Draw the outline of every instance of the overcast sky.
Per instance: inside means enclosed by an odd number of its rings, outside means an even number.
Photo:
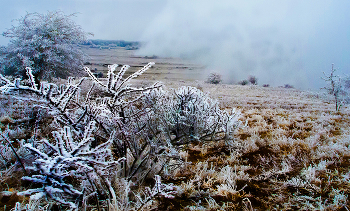
[[[27,13],[37,12],[40,13],[45,13],[48,11],[60,10],[68,14],[77,13],[76,17],[72,19],[78,23],[85,31],[94,33],[94,37],[90,37],[93,39],[122,39],[130,41],[139,40],[146,28],[166,5],[166,0],[0,0],[1,3],[0,8],[0,31],[3,32],[12,25],[16,25],[16,22],[10,22],[13,20],[22,17]],[[0,45],[6,45],[8,41],[7,39],[1,36],[0,39]]]
[[[4,31],[12,25],[11,20],[24,16],[28,12],[36,12],[43,13],[54,10],[61,10],[68,14],[78,12],[74,20],[86,31],[94,34],[94,39],[122,39],[130,41],[144,41],[148,44],[138,53],[145,55],[171,56],[189,58],[207,66],[207,72],[214,71],[219,72],[224,75],[226,82],[236,82],[254,74],[259,80],[259,84],[268,83],[275,86],[288,83],[301,88],[317,88],[324,85],[320,78],[323,71],[329,72],[333,62],[341,75],[350,72],[350,0],[196,0],[51,0],[0,0],[0,31]],[[7,40],[1,37],[0,45],[6,45]]]

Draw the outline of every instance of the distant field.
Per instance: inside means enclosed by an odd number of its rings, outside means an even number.
[[[103,49],[82,47],[83,51],[90,56],[89,62],[92,65],[85,65],[97,73],[101,72],[106,74],[108,69],[106,65],[110,64],[129,65],[130,67],[126,74],[132,73],[140,69],[146,64],[150,62],[154,62],[157,64],[145,73],[141,78],[153,80],[169,81],[188,80],[205,80],[206,76],[203,66],[185,60],[172,58],[145,57],[138,56],[136,55],[137,51],[135,50],[127,50],[124,48],[120,47],[112,49]]]

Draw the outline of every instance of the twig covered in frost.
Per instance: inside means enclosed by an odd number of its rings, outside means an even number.
[[[128,83],[134,78],[135,78],[141,75],[147,70],[155,63],[151,62],[144,67],[138,71],[132,74],[125,79],[123,80],[122,78],[129,66],[123,66],[119,72],[120,73],[116,76],[115,77],[114,71],[117,66],[118,65],[111,65],[107,67],[109,68],[108,75],[108,80],[106,85],[95,77],[91,71],[88,67],[83,68],[93,80],[102,87],[106,89],[106,91],[114,95],[113,100],[114,104],[117,100],[121,100],[121,97],[125,95],[126,94],[143,92],[148,90],[157,88],[161,86],[157,83],[149,87],[143,88],[138,88],[130,87]],[[125,101],[122,102],[126,103]]]
[[[161,178],[159,175],[155,175],[155,178],[156,182],[153,188],[151,189],[148,187],[146,187],[146,190],[145,195],[143,198],[139,195],[135,195],[138,200],[139,200],[139,205],[140,203],[138,210],[142,210],[142,208],[157,197],[161,197],[173,199],[176,196],[174,196],[176,193],[176,187],[171,184],[165,184],[161,183]]]
[[[9,139],[1,132],[0,131],[0,135],[2,139],[6,141],[8,146],[10,146],[11,149],[17,160],[20,164],[23,169],[25,174],[27,174],[27,172],[23,163],[21,159],[17,153]]]
[[[69,83],[65,89],[60,88],[56,85],[52,83],[42,83],[42,84],[39,90],[36,85],[32,80],[36,80],[35,79],[32,73],[31,68],[27,68],[27,74],[31,81],[31,86],[20,85],[20,79],[16,79],[13,83],[8,80],[2,75],[0,73],[0,80],[6,84],[0,87],[0,91],[4,93],[11,93],[12,91],[21,90],[26,91],[30,93],[33,93],[46,100],[51,107],[55,112],[59,114],[61,120],[67,125],[73,126],[74,129],[79,129],[76,126],[77,123],[73,120],[67,112],[67,107],[69,103],[72,103],[73,99],[77,99],[79,87],[85,78],[82,78],[77,84]]]
[[[42,140],[49,148],[50,152],[42,152],[30,144],[26,144],[25,147],[35,155],[38,157],[34,164],[35,165],[34,170],[39,174],[25,177],[23,179],[34,183],[38,183],[42,185],[42,187],[21,192],[22,195],[33,195],[30,197],[39,198],[45,196],[50,198],[60,203],[75,209],[78,203],[83,200],[87,193],[84,193],[75,186],[64,179],[67,177],[73,177],[85,180],[93,178],[97,179],[99,175],[108,176],[111,170],[116,171],[116,167],[124,158],[114,161],[110,149],[112,142],[111,140],[92,148],[91,144],[94,140],[91,135],[95,129],[95,123],[91,122],[86,128],[84,136],[82,140],[74,141],[70,128],[66,127],[59,132],[53,132],[55,139],[55,145],[53,145],[46,140]]]

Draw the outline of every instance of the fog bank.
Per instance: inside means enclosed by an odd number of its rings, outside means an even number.
[[[199,63],[206,65],[206,69],[203,74],[215,71],[221,73],[224,77],[225,82],[232,83],[245,79],[250,75],[257,76],[259,84],[269,84],[274,86],[290,84],[300,88],[317,88],[324,85],[320,78],[323,71],[329,71],[332,63],[343,73],[350,72],[350,44],[349,40],[350,32],[349,16],[347,10],[350,6],[350,2],[337,0],[310,0],[306,1],[300,0],[246,0],[242,1],[234,0],[218,0],[214,2],[209,0],[175,1],[171,0],[147,28],[142,37],[142,41],[147,44],[138,52],[143,55],[154,55],[170,57],[180,57],[194,60]]]

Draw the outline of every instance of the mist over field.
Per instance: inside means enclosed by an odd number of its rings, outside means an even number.
[[[224,82],[235,82],[245,79],[250,75],[256,76],[259,80],[259,84],[267,83],[275,86],[279,85],[290,84],[300,88],[318,88],[323,86],[324,82],[320,79],[323,71],[328,72],[333,62],[341,74],[350,71],[350,44],[349,40],[350,34],[349,16],[346,8],[350,8],[350,2],[338,0],[334,1],[328,0],[315,1],[289,0],[282,1],[276,0],[248,0],[242,1],[222,0],[213,2],[209,0],[195,0],[193,1],[168,1],[165,7],[149,26],[143,35],[142,39],[146,44],[138,53],[142,55],[153,55],[188,58],[207,66],[206,74],[212,71],[219,72],[224,76]]]
[[[212,71],[219,72],[223,75],[226,83],[234,83],[247,78],[250,75],[257,76],[259,84],[268,84],[275,86],[290,84],[298,88],[315,89],[325,86],[325,82],[320,79],[322,72],[330,72],[332,62],[338,70],[338,74],[343,75],[350,71],[350,15],[347,11],[350,7],[350,1],[342,0],[243,0],[219,0],[215,1],[205,0],[193,0],[189,1],[179,0],[69,0],[52,1],[41,0],[15,0],[4,3],[0,9],[0,33],[4,31],[17,23],[11,21],[33,12],[44,13],[48,11],[60,10],[68,14],[77,13],[73,20],[85,30],[94,34],[90,39],[100,39],[138,41],[145,43],[144,47],[137,53],[141,55],[155,55],[187,58],[207,67],[200,78],[204,79]],[[0,35],[0,45],[6,45],[9,40]]]

